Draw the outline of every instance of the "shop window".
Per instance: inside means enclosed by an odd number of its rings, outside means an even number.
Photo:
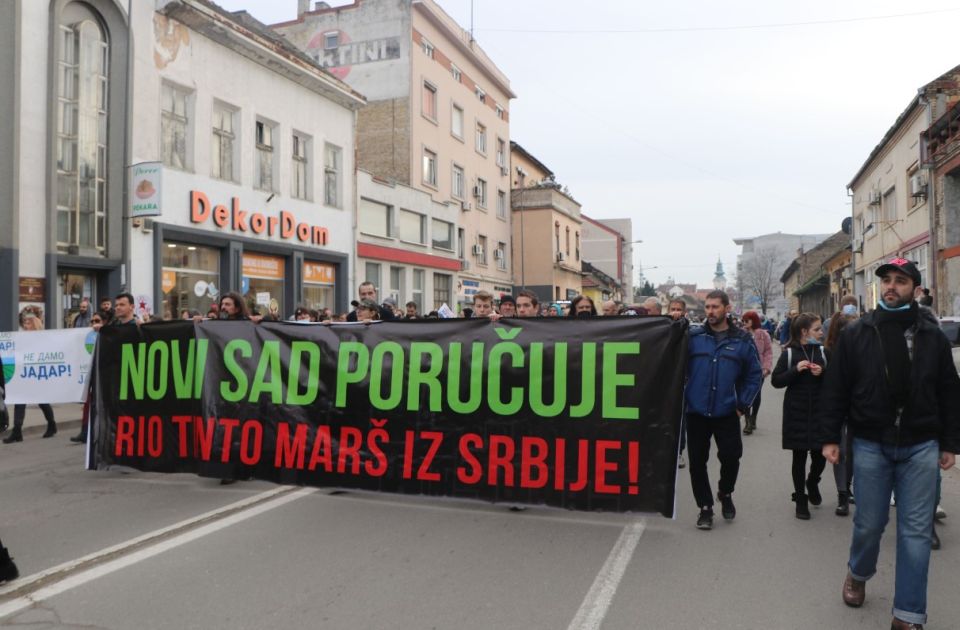
[[[61,252],[103,255],[106,247],[107,168],[108,90],[108,68],[109,48],[106,36],[93,13],[77,5],[84,17],[77,24],[59,26],[60,46],[58,64],[57,110],[57,245]]]
[[[270,192],[274,192],[274,126],[265,121],[259,120],[255,122],[255,142],[256,148],[255,179],[254,186],[258,189]]]
[[[218,301],[220,292],[220,249],[189,244],[165,242],[161,254],[161,272],[162,308],[157,311],[165,315],[169,313],[173,318],[179,318],[184,310],[196,312],[204,316],[212,305]]]
[[[365,265],[365,273],[364,282],[371,282],[378,291],[381,286],[381,265],[378,263],[367,262]]]
[[[451,297],[452,277],[447,274],[433,273],[434,310],[438,309],[444,304],[450,305]]]
[[[235,157],[234,151],[235,141],[234,124],[235,112],[223,105],[215,104],[213,111],[212,151],[211,156],[211,177],[228,181],[237,181],[233,175],[237,171],[234,167]]]
[[[309,154],[310,140],[305,136],[295,132],[292,136],[291,188],[291,193],[292,197],[305,200],[309,199]]]
[[[255,309],[264,314],[271,310],[283,308],[284,298],[285,258],[244,252],[242,259],[242,268],[243,296],[249,309]]]
[[[453,239],[454,237],[454,224],[438,219],[432,219],[432,247],[448,251],[453,251],[454,247]]]
[[[421,269],[413,269],[413,278],[412,301],[416,303],[418,313],[424,314],[424,304],[423,300],[424,294],[425,270]]]
[[[342,161],[342,152],[341,148],[329,143],[325,144],[324,159],[324,187],[324,199],[325,205],[337,208],[342,207],[341,183]]]
[[[335,289],[336,267],[328,263],[304,261],[303,266],[303,302],[307,307],[318,311],[327,308],[335,309]]]

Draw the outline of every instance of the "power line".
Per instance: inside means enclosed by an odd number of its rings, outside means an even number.
[[[960,11],[960,7],[944,9],[906,13],[873,16],[792,22],[745,25],[690,27],[651,28],[631,29],[531,29],[485,28],[476,30],[491,33],[540,34],[587,34],[646,34],[692,32],[712,32],[754,30],[785,28],[790,28],[887,20],[941,14]]]

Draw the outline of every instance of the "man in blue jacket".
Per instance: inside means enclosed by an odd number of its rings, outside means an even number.
[[[732,498],[738,474],[742,448],[739,417],[750,407],[762,384],[762,368],[752,334],[736,327],[729,315],[731,308],[728,295],[721,290],[709,292],[705,301],[706,323],[691,329],[688,351],[686,402],[687,438],[690,476],[694,495],[700,511],[696,527],[707,530],[712,528],[714,503],[707,468],[711,436],[716,442],[721,467],[717,498],[721,503],[724,520],[735,519],[736,511]]]

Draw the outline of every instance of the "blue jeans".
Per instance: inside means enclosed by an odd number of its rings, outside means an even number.
[[[926,623],[926,596],[939,455],[939,443],[934,440],[910,446],[895,447],[854,437],[853,444],[855,515],[849,563],[850,572],[855,579],[865,581],[875,575],[881,537],[889,518],[891,491],[896,491],[897,539],[895,589],[893,615],[907,623]]]

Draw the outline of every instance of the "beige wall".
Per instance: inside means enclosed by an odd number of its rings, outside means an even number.
[[[514,211],[513,230],[515,283],[529,287],[550,287],[551,299],[566,299],[569,291],[580,293],[582,289],[581,261],[577,245],[577,238],[582,229],[579,204],[551,186],[513,190],[512,197]],[[559,298],[556,293],[559,286]]]
[[[526,174],[524,181],[524,186],[529,186],[537,182],[544,180],[550,173],[544,169],[538,164],[519,151],[511,154],[511,170],[512,188],[518,188],[522,186],[517,174],[517,168],[522,169]]]
[[[852,186],[853,199],[854,239],[862,243],[862,253],[856,253],[856,272],[862,275],[862,295],[867,304],[874,304],[877,298],[874,280],[874,271],[883,261],[923,243],[929,239],[929,206],[925,198],[914,199],[910,193],[910,175],[918,171],[920,134],[926,129],[926,116],[923,108],[917,104],[908,114],[897,133],[890,138],[882,152],[876,156]],[[879,192],[882,200],[879,205],[870,205],[870,196]],[[867,229],[872,222],[873,228]]]

